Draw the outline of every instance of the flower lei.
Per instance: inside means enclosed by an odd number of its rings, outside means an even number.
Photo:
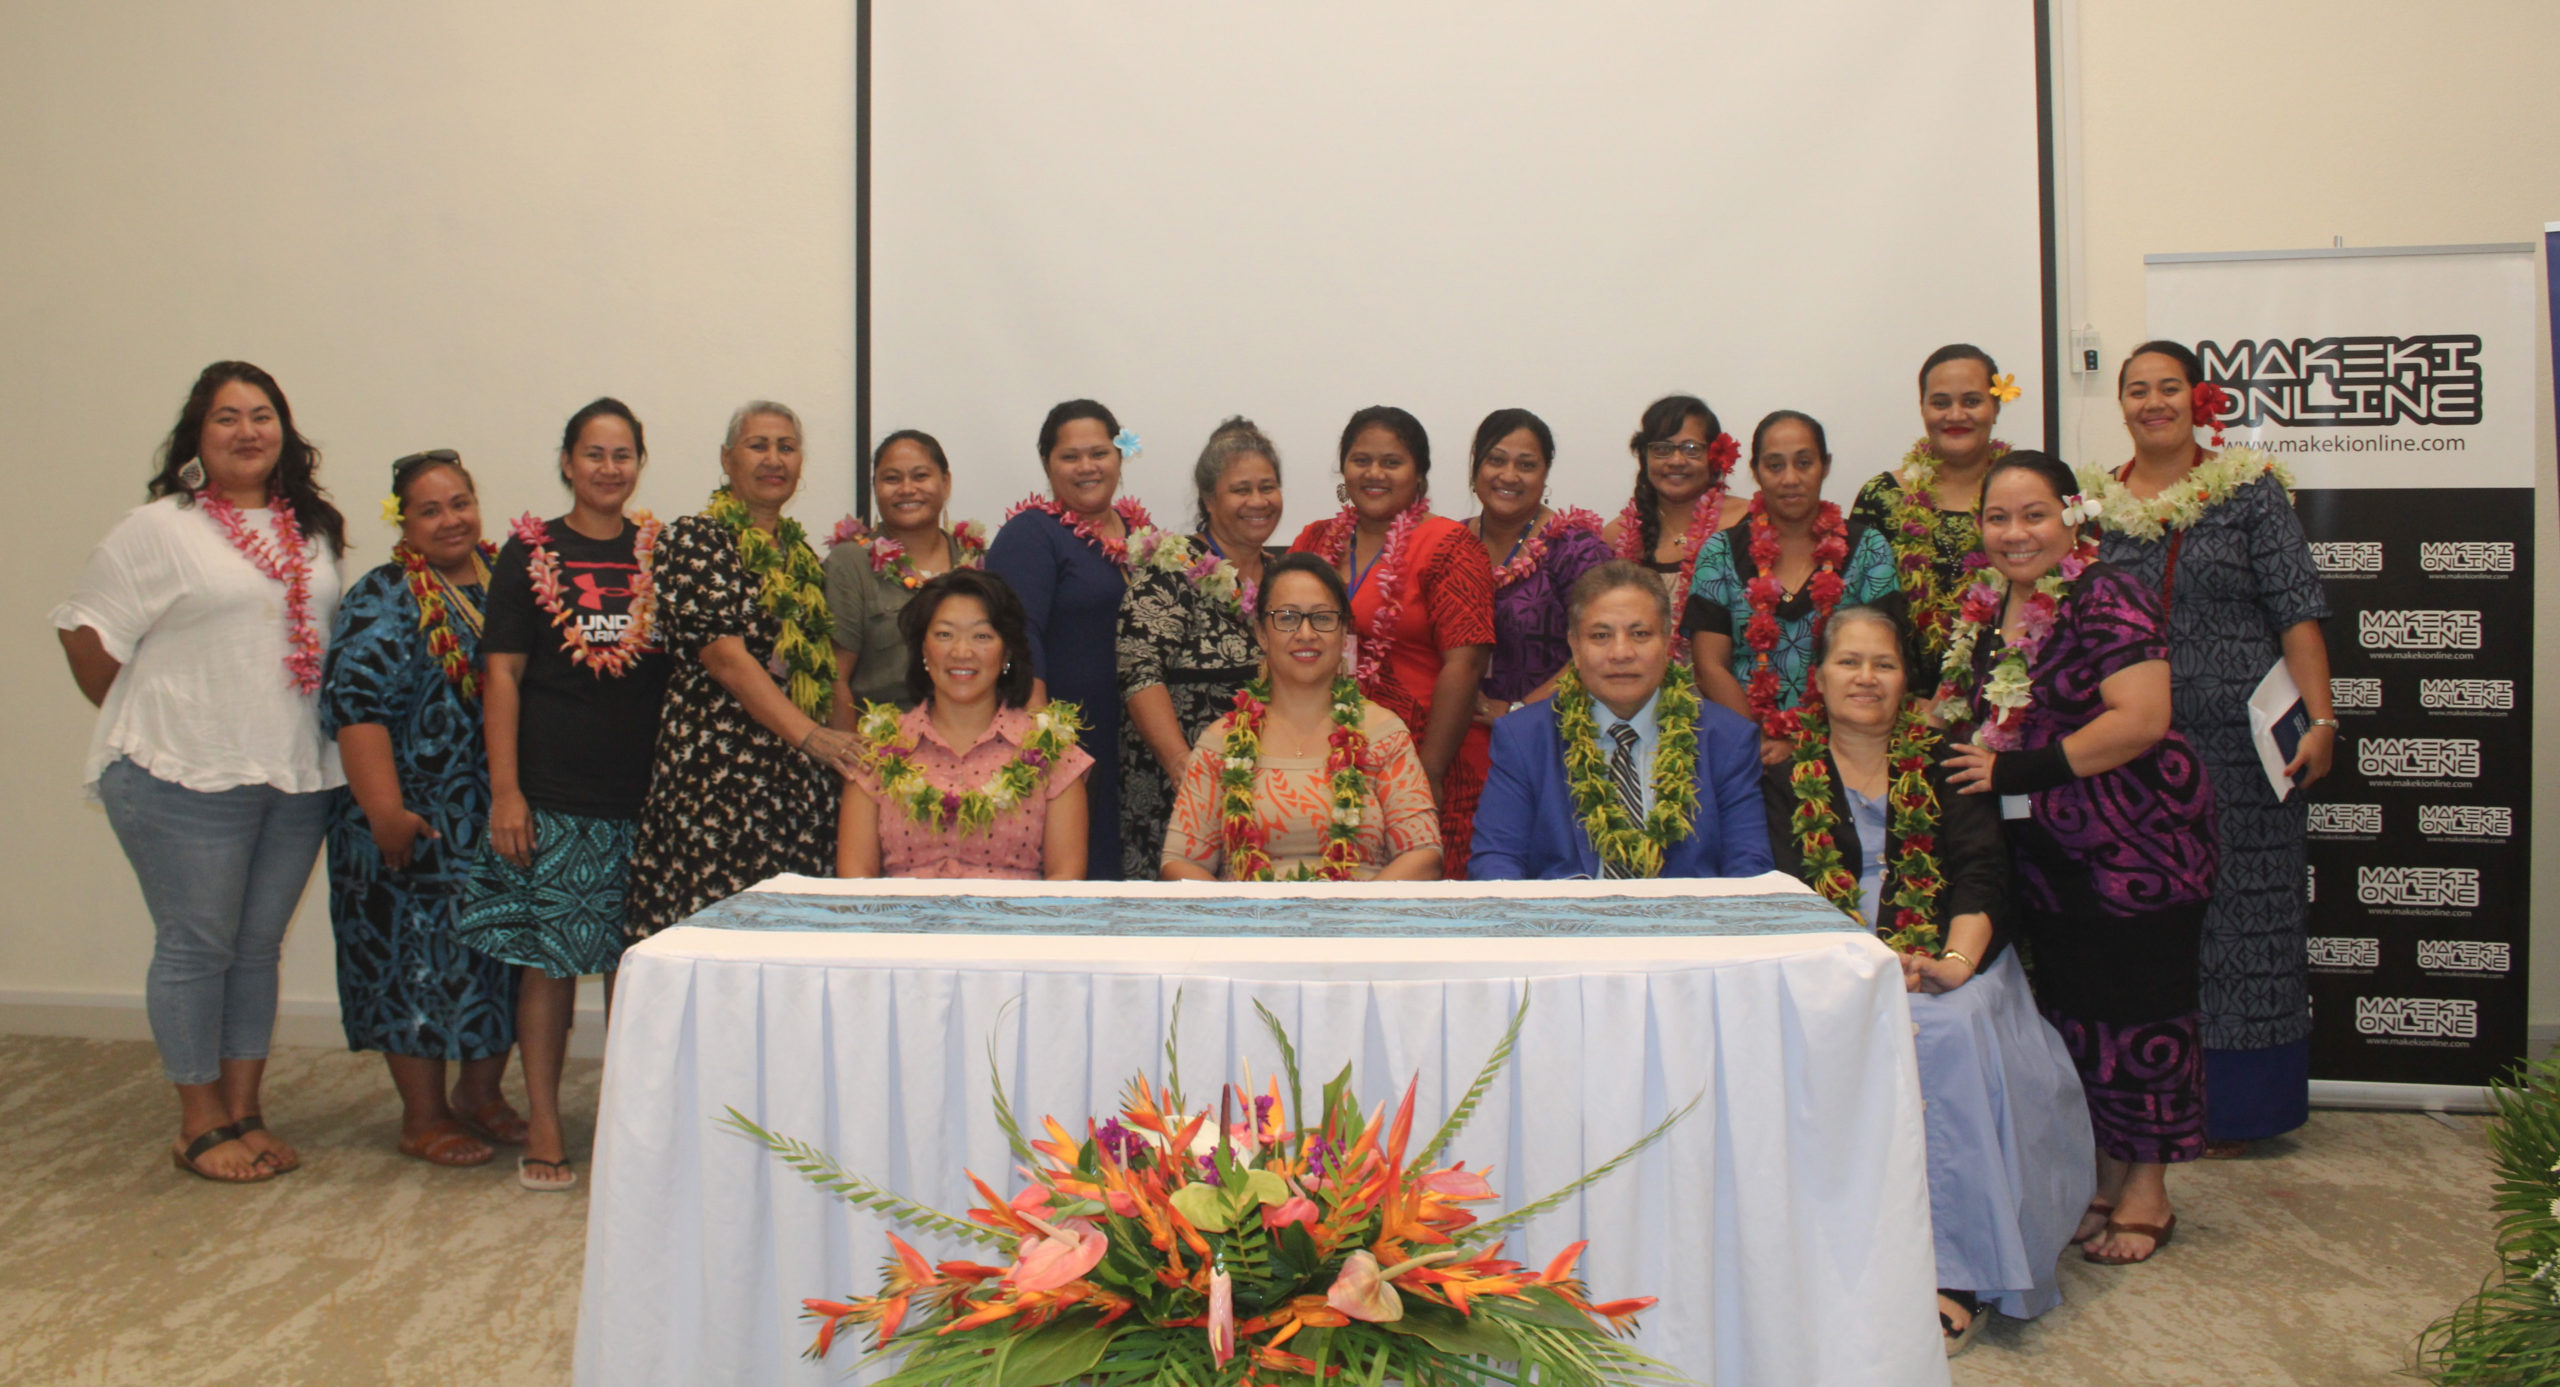
[[[1543,525],[1536,526],[1518,546],[1515,554],[1494,573],[1494,586],[1498,593],[1540,569],[1551,540],[1573,530],[1584,530],[1596,536],[1602,533],[1602,523],[1596,513],[1580,508],[1569,508],[1553,514]],[[1480,524],[1476,532],[1481,536]]]
[[[1399,566],[1404,559],[1411,533],[1429,513],[1427,498],[1417,497],[1390,525],[1384,537],[1381,551],[1370,570],[1379,586],[1380,599],[1355,650],[1355,672],[1362,688],[1377,688],[1385,658],[1402,605],[1402,594],[1398,586]],[[1347,505],[1318,532],[1311,551],[1330,564],[1342,565],[1356,531],[1357,513],[1354,507]]]
[[[2086,465],[2079,472],[2083,492],[2095,496],[2102,507],[2101,524],[2136,541],[2156,541],[2171,531],[2189,529],[2211,508],[2228,499],[2236,489],[2271,473],[2290,494],[2295,484],[2290,468],[2276,458],[2253,449],[2238,446],[2196,465],[2186,476],[2149,499],[2133,495],[2120,472]]]
[[[635,571],[626,627],[611,645],[593,645],[568,609],[560,577],[560,559],[550,548],[546,523],[528,511],[512,523],[511,534],[528,548],[528,578],[537,606],[551,618],[573,667],[586,668],[600,678],[620,677],[653,645],[655,599],[652,556],[662,525],[646,510],[629,513],[639,527],[634,546]]]
[[[1978,723],[1977,741],[1995,751],[2016,750],[2021,744],[2016,725],[2033,698],[2029,670],[2056,620],[2061,601],[2098,553],[2095,540],[2083,539],[2051,571],[2039,578],[2022,614],[2019,634],[2002,652],[1980,692],[1982,704],[1993,710],[1987,718],[1973,703],[1973,653],[1984,627],[1998,623],[2010,585],[1979,551],[1967,557],[1967,567],[1977,575],[1963,596],[1960,620],[1949,639],[1939,688],[1937,720],[1947,724],[1963,714]],[[2081,497],[2067,498],[2076,506]]]
[[[1689,523],[1682,539],[1677,584],[1673,591],[1676,620],[1678,605],[1687,599],[1703,543],[1717,532],[1732,465],[1739,456],[1739,444],[1728,434],[1720,433],[1708,446],[1706,456],[1710,466],[1711,485],[1693,504]],[[1618,556],[1635,562],[1651,563],[1652,553],[1639,552],[1642,546],[1642,516],[1637,502],[1632,496],[1616,520],[1619,531]],[[1675,662],[1685,665],[1689,661],[1684,642],[1675,642]]]
[[[1776,572],[1782,556],[1781,543],[1761,496],[1755,495],[1749,505],[1750,555],[1759,573],[1746,586],[1746,597],[1752,614],[1744,630],[1746,645],[1755,652],[1755,664],[1748,691],[1750,713],[1770,737],[1784,737],[1793,729],[1778,707],[1781,680],[1770,659],[1782,632],[1774,612],[1785,592]],[[1812,638],[1817,648],[1829,617],[1845,591],[1838,569],[1848,556],[1847,524],[1837,503],[1822,501],[1813,525],[1815,573],[1807,581],[1814,608]]]
[[[732,531],[741,567],[758,584],[760,608],[779,622],[771,668],[777,676],[787,675],[787,695],[803,713],[823,723],[829,714],[835,670],[829,617],[823,591],[824,573],[798,522],[781,517],[772,536],[755,526],[746,505],[725,484],[712,492],[702,514]]]
[[[403,571],[405,584],[418,610],[418,629],[424,634],[429,652],[437,660],[447,680],[467,702],[479,698],[479,680],[453,628],[453,609],[459,606],[465,624],[477,635],[482,627],[481,613],[425,560],[425,556],[404,540],[394,545],[393,558]],[[485,590],[489,566],[497,551],[485,541],[475,546],[480,578]]]
[[[1057,763],[1076,747],[1082,725],[1076,704],[1059,700],[1029,714],[1033,726],[1017,755],[990,775],[980,788],[964,791],[940,790],[931,785],[912,759],[914,745],[901,739],[902,712],[892,704],[866,701],[855,727],[864,744],[863,759],[878,777],[882,801],[895,804],[912,821],[936,832],[955,825],[963,833],[989,828],[996,816],[1031,798]]]
[[[229,543],[261,574],[285,585],[289,649],[283,663],[296,692],[307,695],[318,692],[322,673],[322,643],[310,610],[311,558],[290,501],[280,494],[270,498],[273,536],[251,535],[239,510],[228,499],[209,489],[196,492],[196,502],[222,529]]]
[[[1960,597],[1955,588],[1942,588],[1937,578],[1933,535],[1940,513],[1936,510],[1934,484],[1941,461],[1924,437],[1907,451],[1900,463],[1901,489],[1887,527],[1887,537],[1896,556],[1896,565],[1911,620],[1929,654],[1944,654]],[[2005,442],[1992,440],[1986,462],[1995,462],[2011,449]],[[1969,523],[1975,523],[1971,549],[1980,549],[1979,526],[1966,511]]]
[[[1071,511],[1054,498],[1035,493],[1009,509],[1003,518],[1007,521],[1027,511],[1040,511],[1050,515],[1098,550],[1125,575],[1129,569],[1129,540],[1154,527],[1154,522],[1142,503],[1133,497],[1115,498],[1111,508],[1122,520],[1128,537],[1116,539],[1102,535],[1087,518]]]
[[[1859,880],[1847,871],[1837,837],[1838,813],[1829,766],[1829,735],[1826,720],[1818,709],[1805,713],[1795,734],[1790,778],[1797,802],[1791,820],[1802,855],[1804,878],[1816,891],[1860,924],[1871,924],[1880,938],[1897,952],[1936,956],[1942,943],[1935,907],[1943,880],[1933,854],[1941,807],[1925,775],[1928,756],[1940,739],[1921,712],[1907,705],[1898,717],[1887,748],[1889,831],[1900,850],[1886,871],[1891,888],[1883,903],[1892,910],[1891,924],[1865,921]]]
[[[1148,568],[1180,575],[1194,584],[1209,599],[1226,607],[1236,622],[1250,628],[1259,583],[1243,581],[1231,560],[1195,541],[1191,536],[1159,528],[1134,532],[1129,542],[1130,569]]]
[[[1696,767],[1696,726],[1700,705],[1692,674],[1676,664],[1668,669],[1657,709],[1659,740],[1650,774],[1655,802],[1642,824],[1636,823],[1620,803],[1608,775],[1590,699],[1573,664],[1566,665],[1554,697],[1570,791],[1577,813],[1604,865],[1631,877],[1658,877],[1667,850],[1692,832],[1697,804]]]
[[[1272,881],[1274,866],[1268,852],[1269,830],[1254,808],[1253,787],[1261,756],[1261,734],[1268,708],[1270,680],[1261,676],[1237,693],[1223,745],[1219,784],[1222,842],[1229,870],[1238,881]],[[1330,811],[1317,871],[1300,868],[1298,879],[1348,880],[1360,862],[1358,835],[1369,785],[1363,699],[1356,680],[1338,675],[1332,686],[1326,771]]]
[[[906,590],[918,589],[926,579],[915,571],[902,543],[877,532],[862,520],[850,514],[837,522],[825,540],[829,552],[846,543],[867,545],[871,571],[876,574],[886,572]],[[988,542],[984,529],[975,522],[960,521],[949,531],[953,569],[981,567]]]

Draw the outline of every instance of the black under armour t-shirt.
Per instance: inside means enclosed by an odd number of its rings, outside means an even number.
[[[671,668],[670,657],[652,645],[616,677],[575,664],[553,615],[539,604],[530,576],[530,549],[521,538],[509,537],[492,572],[482,642],[483,651],[527,656],[520,688],[518,743],[519,788],[535,809],[600,818],[638,819],[649,783],[660,711]],[[622,639],[631,622],[639,526],[627,520],[618,538],[600,541],[577,534],[562,517],[548,522],[548,550],[558,558],[559,605],[593,649],[607,649]]]

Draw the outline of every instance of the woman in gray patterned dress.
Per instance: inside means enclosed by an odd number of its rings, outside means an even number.
[[[2205,763],[2218,806],[2220,877],[2202,927],[2201,1008],[2205,1047],[2208,1156],[2239,1155],[2246,1142],[2289,1131],[2306,1121],[2310,1026],[2305,931],[2306,790],[2329,771],[2338,729],[2330,702],[2328,656],[2319,623],[2330,611],[2284,479],[2271,458],[2246,448],[2208,451],[2196,443],[2193,429],[2212,420],[2195,402],[2202,371],[2195,355],[2180,343],[2149,342],[2136,349],[2120,372],[2119,401],[2136,453],[2121,467],[2084,472],[2084,489],[2103,500],[2101,558],[2124,569],[2160,595],[2168,616],[2174,723]],[[2298,788],[2278,799],[2255,750],[2247,705],[2258,684],[2280,660],[2292,676],[2313,723],[2289,769]]]
[[[1175,562],[1132,562],[1116,635],[1119,681],[1128,712],[1119,736],[1121,853],[1127,881],[1156,880],[1177,786],[1201,731],[1229,710],[1236,694],[1259,670],[1261,651],[1251,622],[1245,616],[1267,560],[1280,552],[1266,545],[1283,512],[1278,453],[1254,423],[1237,416],[1215,429],[1195,465],[1199,531],[1185,541],[1191,562],[1223,560],[1233,571],[1233,596],[1222,576],[1204,583]]]

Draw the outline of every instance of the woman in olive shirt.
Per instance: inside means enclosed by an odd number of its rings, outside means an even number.
[[[890,434],[875,450],[871,472],[878,529],[849,518],[838,527],[825,563],[825,592],[831,616],[837,668],[834,726],[850,730],[862,704],[879,700],[906,710],[915,704],[907,690],[908,655],[898,619],[916,589],[928,579],[956,568],[979,567],[986,547],[983,529],[968,522],[941,528],[952,485],[947,455],[934,436],[912,428]]]

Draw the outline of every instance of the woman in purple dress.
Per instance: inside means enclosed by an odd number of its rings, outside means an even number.
[[[1551,430],[1538,416],[1524,409],[1505,408],[1486,416],[1474,435],[1470,484],[1481,510],[1466,526],[1482,543],[1495,572],[1494,643],[1486,675],[1480,684],[1476,722],[1488,726],[1513,709],[1549,696],[1568,660],[1566,597],[1577,578],[1611,556],[1598,516],[1579,508],[1554,511],[1545,504],[1555,451]]]
[[[2090,513],[2067,466],[2041,452],[2014,451],[1986,471],[1980,514],[1988,565],[1965,592],[1947,651],[1940,717],[1970,723],[1969,741],[1950,760],[1950,781],[1964,793],[2001,795],[2038,998],[2079,1069],[2098,1143],[2097,1193],[2077,1233],[2087,1260],[2114,1265],[2145,1261],[2174,1234],[2165,1167],[2202,1155],[2204,1127],[2198,969],[2201,924],[2217,866],[2211,789],[2201,762],[2171,724],[2170,669],[2159,599],[2129,575],[2095,560],[2096,544],[2082,532]]]

